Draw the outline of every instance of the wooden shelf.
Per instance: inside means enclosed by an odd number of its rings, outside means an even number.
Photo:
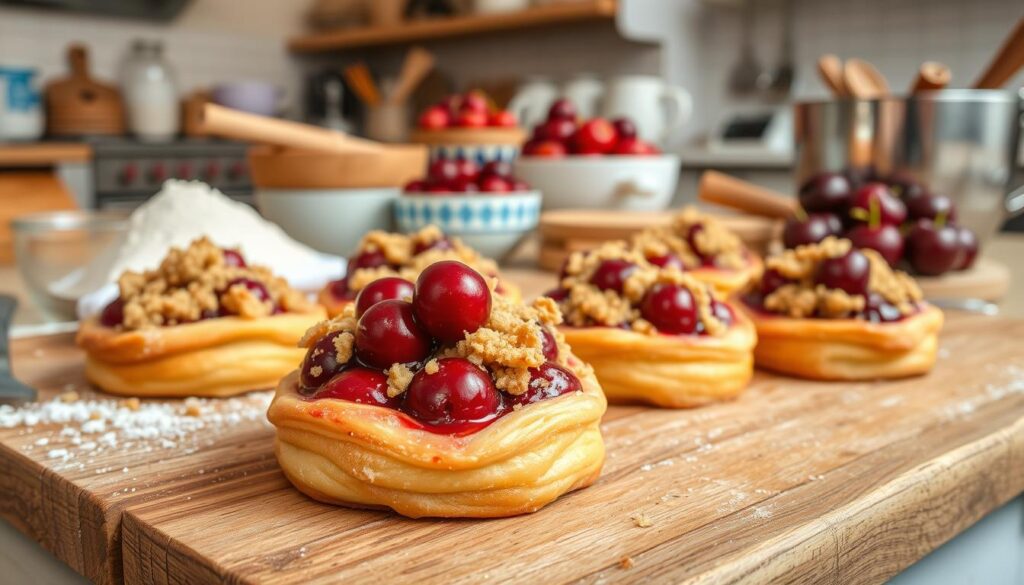
[[[288,44],[289,50],[296,53],[313,53],[365,47],[391,45],[468,36],[493,32],[580,22],[611,21],[616,16],[616,0],[588,0],[539,6],[513,13],[474,15],[412,21],[392,26],[374,26],[311,34],[292,38]]]

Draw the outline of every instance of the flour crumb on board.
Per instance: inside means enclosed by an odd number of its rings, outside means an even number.
[[[660,467],[669,467],[674,465],[673,459],[669,458],[657,462],[653,464],[645,464],[640,467],[641,472],[647,472],[651,471],[655,468]]]
[[[643,528],[652,527],[653,523],[649,516],[641,512],[639,512],[632,515],[631,519],[636,527]]]
[[[85,469],[99,455],[128,455],[177,450],[190,453],[215,443],[216,437],[229,431],[230,427],[242,424],[267,425],[265,413],[273,394],[269,392],[257,392],[233,398],[216,400],[194,399],[183,401],[166,401],[110,398],[86,388],[75,390],[65,388],[64,392],[47,401],[20,405],[0,405],[0,429],[21,429],[19,434],[31,437],[20,449],[29,453],[39,448],[55,470]],[[115,469],[101,467],[89,473],[107,473]],[[77,455],[83,459],[75,461]]]
[[[619,562],[619,567],[624,570],[632,569],[635,565],[634,561],[631,556],[626,555],[621,558]]]
[[[752,512],[752,516],[754,519],[763,520],[768,519],[772,517],[772,505],[768,504],[770,505],[758,506],[755,507]]]

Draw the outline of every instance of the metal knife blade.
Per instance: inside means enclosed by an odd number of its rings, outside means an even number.
[[[16,299],[7,295],[0,295],[0,402],[11,402],[34,401],[37,397],[36,390],[18,381],[13,377],[10,354],[9,332],[10,326],[17,303]]]

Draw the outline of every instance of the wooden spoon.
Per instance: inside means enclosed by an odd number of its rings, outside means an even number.
[[[796,199],[716,171],[707,171],[702,174],[698,188],[698,199],[703,201],[728,207],[754,215],[770,218],[785,219],[792,217],[800,205]]]
[[[846,61],[843,68],[843,76],[845,86],[851,95],[858,99],[877,99],[891,94],[887,80],[870,62],[854,58]]]
[[[838,98],[849,96],[843,77],[843,65],[839,57],[833,54],[825,54],[820,57],[817,62],[818,71],[825,86],[831,90],[834,96]]]
[[[1024,18],[1021,18],[983,73],[973,85],[978,89],[999,89],[1024,65]]]
[[[406,102],[414,90],[433,68],[435,63],[435,55],[420,47],[414,47],[408,53],[403,63],[395,88],[388,97],[387,102],[394,104],[401,104]]]
[[[951,71],[945,64],[933,61],[927,61],[921,65],[910,89],[911,94],[923,91],[943,89],[948,85],[951,79]]]

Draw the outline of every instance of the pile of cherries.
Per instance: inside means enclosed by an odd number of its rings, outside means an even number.
[[[674,335],[693,334],[706,334],[705,326],[700,319],[696,301],[691,291],[686,287],[669,283],[656,283],[646,292],[639,305],[641,316],[648,321],[661,333]],[[603,291],[611,291],[621,296],[623,292],[624,283],[637,268],[636,264],[624,259],[606,259],[599,264],[589,280],[590,284]],[[734,318],[731,307],[712,298],[712,313],[727,326],[733,324]],[[568,290],[559,288],[548,291],[545,295],[560,303],[568,298]],[[619,323],[619,328],[630,329],[629,323]],[[565,279],[565,266],[559,279]],[[678,267],[682,270],[681,261]]]
[[[355,300],[357,321],[353,359],[346,363],[337,363],[334,339],[342,332],[329,333],[309,348],[300,370],[300,392],[311,399],[334,398],[400,410],[411,417],[404,421],[411,426],[441,433],[461,435],[477,431],[511,411],[516,404],[524,405],[582,389],[581,383],[573,373],[557,364],[558,348],[551,332],[542,326],[544,364],[530,370],[531,380],[527,393],[514,396],[497,389],[490,373],[462,357],[437,358],[438,369],[431,374],[423,367],[439,349],[450,347],[484,325],[490,316],[492,298],[484,278],[470,267],[455,261],[443,261],[432,264],[421,273],[415,284],[397,277],[378,279],[362,289]],[[406,364],[415,373],[406,391],[397,397],[388,397],[386,370],[396,363]]]
[[[951,271],[968,269],[973,265],[979,250],[978,238],[970,229],[956,224],[956,208],[949,197],[927,191],[920,183],[900,177],[890,178],[887,182],[873,181],[857,186],[856,179],[840,173],[821,173],[808,180],[800,189],[799,200],[805,214],[786,222],[783,237],[785,246],[791,248],[805,244],[818,242],[829,236],[841,236],[851,240],[855,247],[875,249],[891,266],[907,265],[915,274],[935,276]]]
[[[657,147],[639,138],[635,124],[628,118],[623,117],[610,121],[599,117],[579,122],[574,103],[567,99],[559,99],[551,105],[546,120],[535,127],[531,138],[523,147],[522,152],[524,156],[550,157],[560,157],[568,155],[656,155],[661,153]]]
[[[481,166],[471,160],[438,158],[429,165],[427,178],[412,181],[405,186],[404,192],[412,194],[483,193],[497,195],[519,192],[530,191],[529,185],[513,176],[511,164],[504,161],[490,161]]]
[[[820,284],[831,289],[841,290],[851,295],[859,295],[866,298],[866,306],[859,316],[871,322],[879,323],[899,321],[905,317],[898,308],[887,301],[879,294],[869,290],[870,263],[867,257],[856,248],[852,248],[847,253],[840,257],[823,260],[818,266],[814,275],[814,284]],[[787,279],[774,269],[767,269],[763,275],[760,288],[745,299],[748,304],[760,308],[764,298],[782,286],[797,283],[793,280]]]
[[[440,102],[425,109],[421,114],[418,121],[419,128],[426,130],[438,130],[453,128],[516,127],[518,122],[516,118],[509,110],[491,108],[486,97],[481,92],[471,91],[463,94],[456,94],[449,96]]]
[[[258,301],[265,302],[273,299],[263,282],[243,277],[239,277],[228,282],[224,289],[218,291],[218,296],[235,285],[241,285],[248,289]],[[107,327],[115,327],[124,323],[124,298],[118,297],[102,309],[99,319],[100,323]],[[225,249],[223,253],[225,265],[229,267],[246,268],[247,264],[243,256],[237,250]],[[204,320],[233,315],[225,307],[219,306],[214,310],[204,310],[198,320]],[[272,314],[279,314],[284,312],[282,308],[275,304]]]

